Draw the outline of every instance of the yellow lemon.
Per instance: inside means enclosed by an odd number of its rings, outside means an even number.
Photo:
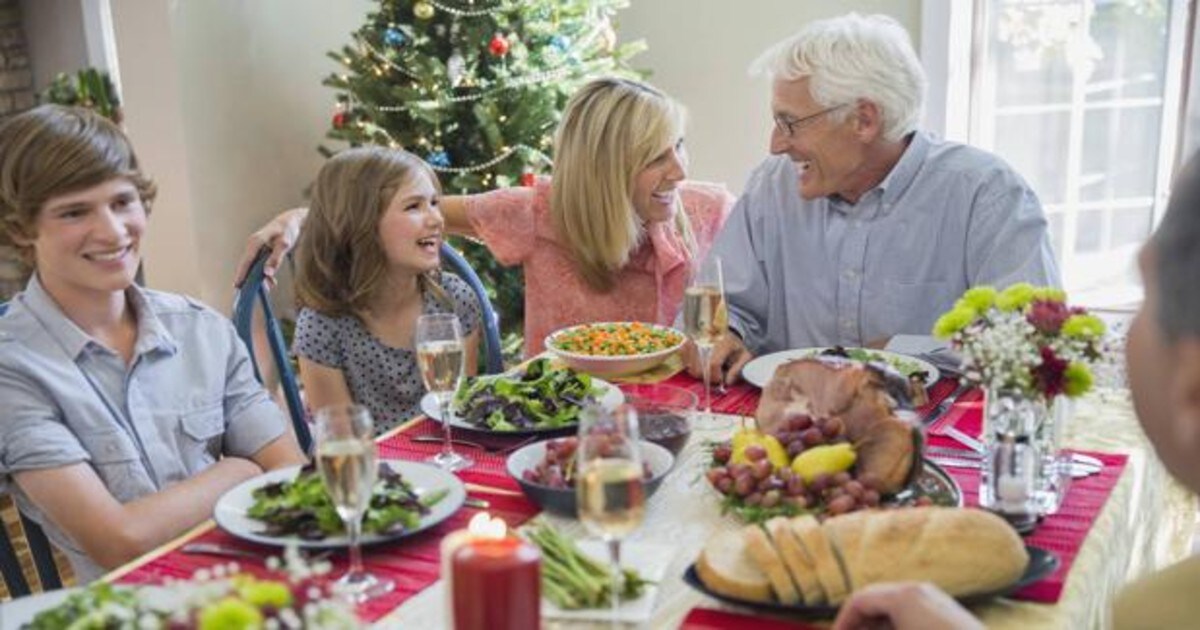
[[[812,481],[817,475],[824,474],[832,475],[847,470],[853,466],[856,460],[856,454],[851,444],[846,442],[829,445],[823,445],[810,448],[799,454],[793,461],[791,465],[793,471],[799,475],[806,483]]]

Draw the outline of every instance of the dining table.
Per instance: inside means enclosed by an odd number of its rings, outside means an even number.
[[[1062,567],[1043,582],[970,608],[990,628],[1085,628],[1106,626],[1110,601],[1123,584],[1186,557],[1196,522],[1196,497],[1169,476],[1135,419],[1128,389],[1106,387],[1075,401],[1063,440],[1068,448],[1099,457],[1105,464],[1100,474],[1073,482],[1058,513],[1045,518],[1026,543],[1048,548],[1062,560]],[[717,533],[746,526],[735,515],[722,513],[720,497],[702,474],[711,461],[711,443],[729,439],[734,430],[751,421],[761,390],[743,382],[713,395],[713,414],[693,423],[693,433],[658,492],[648,499],[643,523],[625,542],[665,551],[659,560],[663,565],[648,617],[629,627],[662,628],[695,628],[822,627],[828,620],[766,615],[741,606],[723,603],[687,585],[682,577],[709,539]],[[374,555],[381,566],[413,579],[406,594],[372,608],[365,617],[377,628],[446,628],[445,584],[424,551],[405,552],[405,541],[366,550],[369,569]],[[459,473],[471,494],[497,504],[516,526],[537,519],[580,541],[590,537],[579,520],[536,511],[503,469],[504,452],[477,451],[475,467]],[[203,560],[183,557],[178,548],[192,541],[224,535],[212,523],[208,523],[111,573],[104,579],[119,583],[153,582],[171,571],[197,567]],[[983,402],[977,390],[971,395],[960,395],[936,421],[924,427],[926,442],[943,448],[964,447],[947,434],[952,430],[977,431]],[[432,420],[419,416],[378,438],[382,458],[422,459],[440,446],[411,439],[441,431]],[[977,501],[978,471],[950,469],[968,506]],[[543,618],[543,628],[607,627],[600,615],[594,622]],[[661,374],[654,379],[700,392],[700,383],[683,374]],[[957,387],[948,380],[931,389],[933,406]],[[424,543],[436,549],[437,540],[429,540]],[[278,550],[263,547],[264,555]]]

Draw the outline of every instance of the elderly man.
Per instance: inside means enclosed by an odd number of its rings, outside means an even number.
[[[814,23],[770,49],[754,64],[754,71],[771,76],[774,119],[769,156],[754,172],[712,251],[723,259],[731,332],[718,343],[711,356],[712,378],[733,382],[752,356],[792,348],[838,344],[850,346],[881,345],[898,333],[927,334],[938,315],[949,308],[965,289],[982,283],[1003,286],[1020,281],[1058,286],[1060,280],[1040,203],[1025,181],[998,157],[973,147],[939,140],[917,130],[926,79],[904,28],[887,16],[853,14]],[[687,362],[693,375],[700,376],[702,367],[694,355]]]

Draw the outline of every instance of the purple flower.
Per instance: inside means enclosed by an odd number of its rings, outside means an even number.
[[[1041,363],[1032,369],[1036,389],[1044,394],[1047,400],[1053,399],[1064,391],[1065,383],[1065,373],[1070,362],[1058,357],[1050,346],[1040,347]]]

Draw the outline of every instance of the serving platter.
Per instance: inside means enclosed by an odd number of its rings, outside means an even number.
[[[763,613],[811,618],[831,618],[837,615],[839,607],[831,605],[789,605],[776,602],[758,602],[734,597],[712,591],[701,581],[693,562],[686,570],[683,577],[685,583],[704,594],[726,603],[749,608]],[[1029,562],[1024,573],[1013,583],[994,591],[956,598],[965,605],[977,604],[999,597],[1006,596],[1049,576],[1057,569],[1060,563],[1058,558],[1052,552],[1039,548],[1026,545],[1026,550],[1029,555]]]
[[[789,350],[767,354],[757,357],[745,365],[742,371],[743,378],[748,382],[762,388],[770,381],[778,367],[788,362],[820,355],[830,349],[825,347],[815,347]],[[927,386],[936,383],[940,377],[940,372],[935,366],[923,360],[910,356],[882,350],[855,348],[845,348],[849,352],[864,351],[886,362],[898,371],[905,375],[917,370],[927,372],[925,382]]]
[[[296,535],[272,536],[264,533],[265,523],[249,516],[247,512],[254,503],[253,491],[268,484],[295,479],[302,467],[295,466],[275,470],[245,481],[224,493],[214,507],[214,519],[220,527],[235,537],[260,544],[276,546],[295,546],[303,548],[337,548],[349,546],[349,539],[345,534],[326,537],[320,540],[307,540]],[[412,536],[435,526],[455,513],[466,501],[466,490],[461,480],[453,474],[431,465],[403,460],[381,460],[378,465],[387,466],[402,476],[419,496],[446,490],[447,494],[430,508],[430,512],[421,518],[416,528],[387,534],[363,533],[361,541],[364,546],[392,541]]]

